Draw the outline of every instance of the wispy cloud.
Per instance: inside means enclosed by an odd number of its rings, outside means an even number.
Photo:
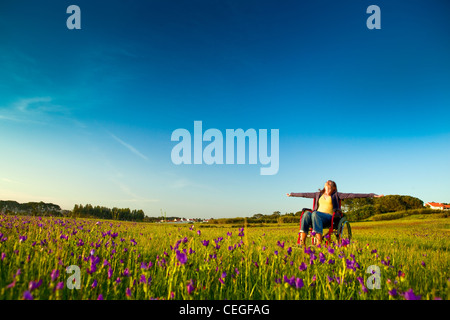
[[[13,104],[13,109],[23,113],[38,113],[59,112],[60,110],[58,107],[51,104],[52,98],[50,97],[35,97],[31,98],[27,98],[21,99],[17,101]]]
[[[109,132],[110,136],[118,142],[125,147],[134,154],[140,157],[145,160],[148,160],[148,157],[147,157],[137,150],[136,148],[129,144],[124,141],[113,134]]]
[[[12,116],[8,116],[0,114],[0,120],[4,120],[11,121],[20,122],[20,120]]]
[[[67,117],[70,113],[68,108],[54,103],[52,98],[47,96],[37,96],[39,97],[25,98],[21,98],[6,106],[0,106],[0,120],[44,124],[49,123],[54,116],[62,117],[60,116]]]

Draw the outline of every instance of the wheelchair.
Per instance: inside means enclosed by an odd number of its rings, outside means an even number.
[[[333,212],[331,224],[327,233],[323,235],[326,245],[332,242],[332,239],[335,238],[337,243],[345,246],[345,245],[349,244],[352,237],[351,227],[350,223],[340,209],[341,201],[339,201],[339,209]],[[301,223],[304,212],[307,211],[313,212],[314,211],[308,208],[303,208],[301,213],[300,220],[299,232],[298,234],[297,245],[300,245],[300,239]],[[314,245],[316,240],[314,236],[311,235],[312,229],[311,227],[307,235],[307,238],[311,238],[311,244]],[[314,200],[313,209],[315,206],[315,198]],[[325,231],[325,225],[324,228]]]

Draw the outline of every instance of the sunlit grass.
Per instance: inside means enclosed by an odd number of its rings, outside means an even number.
[[[270,300],[301,299],[449,299],[449,224],[446,219],[414,219],[410,217],[400,220],[352,223],[353,240],[346,246],[332,242],[328,246],[299,248],[296,244],[298,225],[274,225],[269,227],[207,226],[201,224],[189,225],[152,224],[83,219],[16,217],[2,215],[0,219],[0,299],[266,299]],[[66,268],[71,265],[80,267],[81,289],[69,289],[67,282],[72,273],[66,273]],[[366,273],[368,266],[379,266],[380,275]],[[371,288],[373,276],[379,276],[380,289]]]

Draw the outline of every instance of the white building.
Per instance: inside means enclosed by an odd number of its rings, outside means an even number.
[[[431,208],[431,209],[442,210],[450,210],[450,205],[443,204],[441,203],[432,202],[428,202],[424,204],[426,205],[424,206]]]

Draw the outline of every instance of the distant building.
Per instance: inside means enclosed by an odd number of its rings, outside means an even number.
[[[450,205],[441,203],[431,202],[427,202],[426,204],[425,202],[425,206],[431,208],[431,209],[444,210],[450,210]]]

